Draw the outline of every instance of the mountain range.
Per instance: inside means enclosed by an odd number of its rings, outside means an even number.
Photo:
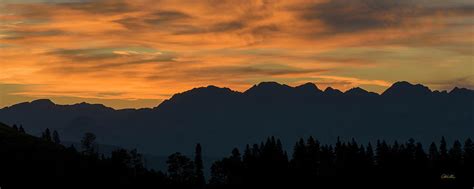
[[[95,132],[100,143],[120,146],[137,148],[145,153],[164,155],[179,151],[192,154],[194,144],[198,142],[203,145],[204,153],[213,156],[227,155],[232,147],[238,147],[242,144],[258,142],[269,136],[280,137],[288,150],[294,145],[286,142],[294,142],[300,137],[313,135],[323,142],[332,142],[338,137],[345,139],[355,138],[360,141],[374,141],[378,139],[397,140],[404,141],[411,137],[421,141],[434,141],[445,135],[446,139],[474,137],[474,90],[456,87],[450,91],[433,91],[424,85],[405,82],[396,82],[381,94],[369,92],[361,88],[354,88],[344,92],[331,88],[320,90],[313,82],[294,87],[274,82],[262,82],[243,92],[239,92],[214,86],[202,87],[176,94],[156,107],[152,108],[118,110],[99,104],[82,103],[70,105],[58,105],[47,99],[43,99],[21,103],[0,109],[0,121],[9,124],[20,124],[31,134],[39,135],[46,128],[57,130],[64,141],[78,142],[85,132]]]

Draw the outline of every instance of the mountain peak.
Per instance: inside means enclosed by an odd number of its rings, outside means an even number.
[[[356,88],[352,88],[344,92],[344,94],[351,96],[363,96],[372,95],[376,95],[376,93],[370,92],[366,90],[359,87],[354,87]]]
[[[303,84],[296,87],[294,88],[297,89],[298,89],[304,92],[323,92],[313,83],[309,82],[304,84]]]
[[[286,92],[291,89],[293,88],[289,86],[275,82],[262,82],[258,84],[253,86],[243,93],[250,94],[254,94],[261,93],[259,94],[265,93],[263,94],[274,93],[272,94]]]
[[[464,88],[454,87],[450,92],[450,93],[465,92],[471,91],[471,90]]]
[[[287,85],[278,83],[278,82],[271,81],[267,81],[265,82],[261,82],[258,84],[254,86],[266,88],[269,87],[286,87],[284,86],[288,87]]]
[[[332,88],[333,87],[327,87],[324,91],[325,94],[330,95],[338,95],[343,94],[340,90]]]
[[[422,96],[427,95],[431,93],[431,90],[427,87],[423,85],[419,84],[412,84],[406,81],[401,81],[395,83],[381,94],[384,96],[398,96],[396,97],[403,96]]]
[[[367,93],[369,92],[359,87],[355,87],[353,88],[352,88],[346,91],[345,93]]]
[[[102,104],[93,104],[85,102],[79,102],[81,103],[77,103],[69,106],[71,106],[81,108],[100,109],[114,109],[109,107],[108,107]]]
[[[37,99],[32,101],[30,102],[32,103],[54,103],[49,99]]]
[[[49,99],[39,99],[31,101],[31,104],[38,105],[56,105]]]
[[[194,88],[190,90],[180,93],[175,94],[169,99],[164,101],[159,105],[155,108],[163,107],[167,107],[176,105],[176,103],[209,103],[214,101],[219,100],[223,101],[228,100],[228,97],[232,97],[240,93],[232,90],[228,88],[223,88],[212,85],[206,87],[202,87]]]
[[[472,90],[465,88],[460,88],[456,87],[452,89],[449,93],[449,94],[458,96],[459,95],[474,95],[474,90]]]
[[[204,95],[202,94],[208,95],[212,94],[225,93],[232,93],[236,92],[228,88],[223,88],[212,85],[210,85],[206,87],[200,87],[194,88],[190,90],[180,93],[178,93],[172,96],[174,96],[199,95]]]

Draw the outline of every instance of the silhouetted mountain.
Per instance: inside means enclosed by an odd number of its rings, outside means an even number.
[[[332,87],[329,87],[325,89],[324,92],[326,96],[328,96],[333,97],[338,96],[343,94],[343,92],[339,91],[341,90],[330,88]]]
[[[212,104],[223,103],[234,100],[240,93],[233,91],[228,88],[221,88],[214,86],[195,88],[191,90],[173,95],[169,100],[166,100],[154,109],[159,109],[168,108],[172,109],[176,107],[173,106],[179,106],[179,104],[187,104],[192,105],[198,107],[203,105],[208,106],[214,106]]]
[[[431,90],[427,87],[420,84],[418,84],[414,85],[405,81],[401,81],[403,82],[397,82],[395,83],[389,88],[384,92],[382,94],[383,96],[394,97],[420,97],[425,96],[431,94]]]
[[[473,98],[474,96],[474,91],[472,90],[467,89],[465,88],[461,88],[455,87],[454,89],[449,92],[449,94],[456,97],[460,97]]]
[[[245,90],[245,94],[252,96],[264,96],[279,95],[286,94],[291,92],[293,88],[287,85],[280,84],[275,82],[263,82],[256,85],[255,85],[246,91]]]
[[[355,87],[357,88],[353,88],[345,92],[344,94],[348,96],[363,97],[367,97],[378,96],[378,94],[373,92],[369,92],[359,87]]]
[[[322,91],[313,83],[305,83],[305,84],[295,87],[296,90],[301,93],[311,94],[312,93],[322,93]]]
[[[293,141],[302,136],[314,135],[324,141],[331,141],[338,136],[345,138],[355,137],[362,141],[373,140],[379,138],[404,140],[409,136],[425,141],[437,140],[441,136],[461,138],[471,136],[474,131],[474,90],[456,88],[448,92],[432,91],[423,85],[404,82],[397,82],[380,95],[360,88],[354,88],[344,92],[329,87],[322,92],[316,85],[309,83],[295,87],[284,85],[274,82],[263,82],[243,92],[232,91],[231,89],[212,86],[197,88],[181,93],[176,94],[153,109],[138,109],[116,110],[104,106],[84,103],[71,105],[57,105],[47,100],[42,100],[14,105],[0,110],[0,120],[10,124],[21,124],[31,133],[38,134],[48,127],[59,131],[66,141],[78,141],[84,132],[90,131],[97,134],[100,143],[129,147],[135,147],[144,152],[163,155],[178,151],[186,152],[196,142],[200,142],[211,156],[226,154],[226,150],[239,144],[253,143],[263,137],[274,135],[285,141]]]

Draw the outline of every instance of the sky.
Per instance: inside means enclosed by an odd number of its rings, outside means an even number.
[[[228,0],[8,0],[0,0],[0,107],[41,98],[48,98],[58,103],[69,104],[81,102],[100,103],[116,108],[130,108],[153,107],[176,93],[202,86],[215,85],[243,92],[254,84],[264,81],[275,81],[293,86],[313,81],[321,90],[329,86],[345,91],[356,86],[379,93],[397,81],[406,81],[423,84],[435,90],[451,90],[454,86],[474,88],[473,36],[474,28],[474,1],[469,0]]]

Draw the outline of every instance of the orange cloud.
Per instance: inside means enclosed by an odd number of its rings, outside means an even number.
[[[399,80],[428,83],[435,88],[443,89],[461,83],[467,87],[474,84],[472,57],[472,26],[474,2],[462,0],[445,1],[439,0],[418,0],[414,1],[402,0],[375,1],[355,0],[278,0],[274,1],[256,0],[235,1],[231,0],[164,0],[158,1],[144,0],[53,1],[44,0],[36,3],[19,1],[0,1],[0,61],[2,72],[0,84],[24,85],[16,91],[0,92],[0,99],[13,95],[31,98],[42,97],[66,98],[72,101],[79,99],[99,99],[111,106],[122,107],[124,103],[116,100],[147,100],[139,105],[151,106],[174,93],[192,88],[211,84],[244,90],[256,82],[273,80],[294,85],[306,82],[315,82],[324,87],[329,85],[343,90],[360,85],[379,92],[393,82]],[[1,100],[0,105],[11,104],[15,100]]]

